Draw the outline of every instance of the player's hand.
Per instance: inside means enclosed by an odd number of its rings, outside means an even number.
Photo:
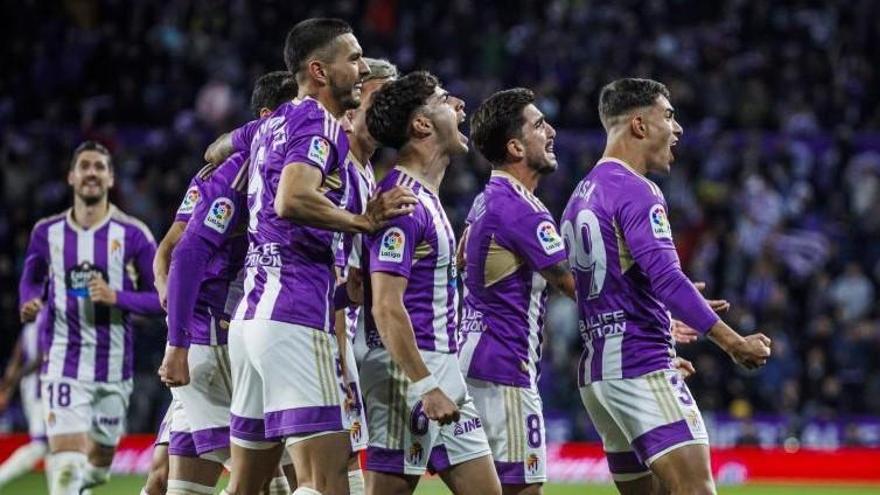
[[[458,406],[446,396],[440,388],[435,388],[426,393],[422,397],[422,407],[428,419],[437,421],[441,425],[445,425],[453,422],[457,422],[460,418],[460,412]]]
[[[20,319],[22,323],[26,323],[34,321],[39,313],[43,306],[43,301],[39,298],[34,298],[20,305]]]
[[[363,305],[364,294],[363,289],[363,278],[361,270],[356,268],[351,268],[349,271],[349,275],[346,284],[346,288],[349,298],[355,305],[359,306]]]
[[[116,305],[117,301],[117,296],[116,291],[109,287],[106,281],[100,276],[93,276],[88,283],[89,298],[96,304],[102,304],[110,306]]]
[[[157,292],[161,307],[167,312],[167,278],[161,277],[157,277],[154,282],[154,285],[157,291]]]
[[[166,386],[173,387],[183,386],[189,384],[190,380],[188,364],[188,348],[182,347],[176,347],[168,345],[166,349],[165,355],[158,371],[161,380]]]
[[[756,369],[764,365],[771,354],[771,339],[761,333],[754,334],[745,336],[739,341],[731,347],[729,353],[735,362],[747,369]]]
[[[712,310],[718,313],[726,312],[730,307],[730,303],[726,300],[712,300],[706,299],[706,301],[709,305]],[[695,282],[694,284],[697,289],[702,292],[706,287],[706,282]]]
[[[369,226],[368,230],[373,233],[387,224],[389,220],[395,217],[411,213],[414,209],[414,205],[419,202],[413,192],[408,188],[401,186],[397,186],[392,189],[381,194],[373,196],[367,203],[365,213],[362,215],[366,220]]]
[[[672,322],[672,336],[675,342],[681,344],[685,344],[693,342],[697,340],[700,334],[696,330],[679,320],[673,319]]]
[[[694,365],[689,360],[679,357],[675,357],[672,362],[672,366],[679,372],[682,377],[686,379],[696,373]]]

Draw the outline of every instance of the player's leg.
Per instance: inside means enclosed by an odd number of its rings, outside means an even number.
[[[156,439],[154,443],[150,468],[145,485],[142,489],[141,495],[165,495],[167,489],[168,471],[168,447],[170,440],[170,427],[174,410],[179,405],[172,399],[164,415],[159,427]]]
[[[651,469],[673,495],[684,494],[715,494],[715,487],[710,468],[710,454],[708,445],[693,444],[682,446],[674,449],[653,460],[650,465]]]
[[[420,475],[407,475],[385,472],[376,471],[368,469],[365,474],[366,495],[411,495],[415,490],[421,477]]]
[[[48,464],[48,473],[50,494],[57,495],[78,494],[83,483],[88,462],[88,454],[91,444],[88,434],[92,424],[92,398],[94,391],[90,384],[65,378],[47,378],[42,380],[41,392],[51,460]]]
[[[39,379],[35,373],[22,378],[20,386],[20,394],[25,415],[27,419],[30,442],[16,450],[9,458],[0,465],[0,488],[24,474],[30,472],[47,453],[48,451],[43,411],[39,391]]]
[[[125,431],[125,424],[128,406],[133,384],[131,380],[126,381],[93,384],[96,391],[92,406],[94,416],[89,434],[90,442],[88,457],[83,483],[83,489],[106,484],[110,477],[110,471],[116,447]]]
[[[348,389],[352,395],[351,399],[345,396],[346,390],[340,388],[340,399],[343,404],[343,426],[350,433],[351,453],[348,463],[348,478],[350,495],[363,495],[365,491],[365,482],[359,459],[359,453],[366,449],[369,437],[363,398],[360,388],[360,380],[352,342],[348,341],[346,346],[344,359],[346,363],[345,369],[347,376],[341,377],[348,385]],[[337,321],[341,321],[343,325],[337,325],[337,332],[345,332],[345,311],[337,311]]]
[[[286,442],[287,449],[294,461],[298,484],[298,489],[307,488],[323,494],[337,493],[342,494],[349,494],[348,475],[348,462],[350,447],[350,440],[348,432],[343,431],[318,433],[317,436],[295,437],[289,437]],[[305,490],[303,493],[312,493]]]

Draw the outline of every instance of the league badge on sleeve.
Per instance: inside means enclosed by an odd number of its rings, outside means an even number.
[[[664,207],[660,204],[656,204],[650,209],[649,216],[649,220],[654,237],[659,239],[662,238],[672,239],[672,233],[671,226],[668,220]]]
[[[200,198],[200,192],[197,186],[193,186],[188,189],[182,202],[178,209],[177,214],[191,214],[194,210],[194,209]]]
[[[322,137],[318,136],[314,136],[310,143],[307,157],[322,167],[325,167],[330,153],[330,145],[328,141]]]
[[[204,220],[204,225],[221,234],[224,234],[230,225],[234,212],[234,204],[229,198],[221,197],[214,200]]]
[[[381,239],[378,260],[383,261],[400,263],[403,259],[403,253],[406,240],[404,233],[399,227],[390,227],[384,234]]]
[[[537,237],[541,246],[546,254],[551,255],[564,249],[564,243],[555,226],[552,222],[545,220],[540,223],[537,228]]]

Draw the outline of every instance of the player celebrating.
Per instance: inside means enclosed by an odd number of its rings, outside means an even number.
[[[682,271],[672,239],[665,201],[659,187],[644,176],[649,172],[667,173],[673,159],[672,148],[682,134],[665,85],[647,79],[622,79],[606,85],[600,94],[599,113],[608,136],[603,158],[577,186],[563,214],[562,230],[576,282],[580,327],[585,346],[579,368],[579,382],[583,402],[603,440],[609,467],[620,493],[654,493],[693,494],[714,493],[706,431],[699,411],[680,374],[672,368],[673,349],[668,311],[721,346],[738,363],[750,369],[762,366],[770,355],[770,339],[760,333],[742,337],[720,320]]]
[[[51,339],[42,371],[42,398],[45,411],[50,450],[50,490],[53,495],[78,494],[81,488],[106,482],[116,445],[124,430],[126,411],[132,386],[133,358],[133,336],[130,313],[161,313],[161,308],[153,285],[152,262],[156,246],[152,235],[142,222],[124,214],[109,202],[108,194],[114,180],[110,153],[103,145],[87,140],[74,151],[68,178],[74,194],[74,206],[65,212],[39,221],[32,232],[20,286],[21,310],[25,320],[33,317],[48,283],[48,325],[51,330]]]
[[[230,326],[229,343],[233,382],[231,429],[233,462],[232,477],[227,491],[234,493],[257,493],[266,477],[266,469],[278,463],[277,439],[283,439],[294,462],[299,485],[294,494],[348,493],[347,465],[350,440],[341,420],[340,379],[336,372],[337,345],[333,335],[333,291],[335,284],[335,232],[370,232],[382,226],[387,215],[409,213],[412,200],[402,188],[368,203],[365,214],[354,215],[341,208],[345,184],[345,159],[350,145],[338,119],[360,103],[361,79],[369,73],[356,38],[345,21],[320,18],[299,22],[287,35],[284,52],[287,68],[296,75],[300,98],[282,105],[261,124],[253,140],[248,188],[249,221],[244,294]]]
[[[573,297],[574,281],[569,271],[563,241],[557,232],[555,221],[534,192],[541,177],[558,168],[553,146],[556,132],[534,104],[535,96],[529,89],[517,88],[495,93],[480,106],[472,118],[471,137],[476,147],[493,166],[492,175],[483,193],[478,196],[469,215],[464,250],[466,266],[462,267],[466,288],[461,327],[461,368],[483,422],[504,493],[517,494],[537,494],[546,480],[546,451],[541,399],[537,390],[547,281]]]
[[[361,234],[345,234],[338,252],[336,262],[340,282],[345,284],[336,290],[352,303],[336,311],[335,328],[345,385],[351,397],[344,406],[343,421],[351,436],[352,452],[349,462],[349,487],[351,495],[363,495],[365,487],[363,474],[358,459],[358,453],[366,449],[368,440],[368,433],[362,396],[360,392],[359,375],[353,347],[354,336],[357,329],[362,301],[362,278],[360,274]],[[374,174],[370,159],[379,145],[369,133],[366,124],[366,113],[372,94],[388,82],[397,78],[397,67],[387,61],[364,57],[371,74],[363,80],[361,104],[357,109],[349,110],[343,123],[350,142],[350,149],[347,159],[347,210],[362,214],[375,189]]]
[[[397,166],[378,184],[381,192],[402,184],[412,189],[419,199],[413,214],[393,219],[389,226],[367,238],[364,246],[365,292],[367,340],[370,349],[362,364],[361,375],[370,433],[366,467],[368,494],[411,494],[427,467],[439,472],[445,483],[457,494],[500,494],[500,485],[491,460],[490,451],[481,422],[465,384],[456,355],[457,296],[454,234],[439,199],[438,190],[452,156],[467,153],[467,138],[457,130],[464,117],[464,103],[442,89],[434,75],[416,71],[386,85],[374,95],[366,117],[370,133],[380,142],[400,150]]]
[[[247,247],[244,229],[246,222],[246,197],[248,153],[236,152],[217,168],[209,165],[197,174],[181,205],[175,221],[186,221],[186,229],[173,250],[168,283],[168,347],[159,373],[180,405],[172,414],[170,432],[168,494],[192,491],[211,493],[229,455],[229,411],[232,390],[226,341],[229,315],[241,295],[241,281],[238,277]],[[256,83],[252,101],[257,117],[265,117],[284,101],[292,100],[296,95],[296,85],[288,71],[277,71],[261,77]],[[272,481],[272,493],[288,493],[287,481],[281,477]]]

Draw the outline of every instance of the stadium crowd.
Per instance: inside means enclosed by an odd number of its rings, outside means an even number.
[[[18,332],[16,287],[29,232],[36,220],[70,205],[64,176],[72,148],[83,138],[100,139],[115,153],[117,183],[112,199],[128,212],[146,221],[157,238],[165,233],[191,175],[201,167],[204,148],[216,135],[248,119],[246,96],[258,74],[283,67],[279,45],[291,21],[322,13],[350,19],[368,56],[392,59],[404,71],[429,67],[453,93],[464,95],[471,111],[491,91],[513,85],[533,88],[548,119],[560,130],[556,148],[561,168],[541,185],[540,196],[557,218],[576,183],[602,153],[603,138],[595,108],[601,85],[620,76],[648,76],[668,84],[684,133],[670,177],[659,179],[668,200],[679,253],[691,279],[707,282],[707,294],[732,301],[730,323],[742,329],[759,329],[774,339],[774,358],[759,372],[740,371],[713,345],[691,344],[679,349],[699,370],[689,383],[702,409],[746,418],[760,412],[782,414],[795,424],[811,418],[840,419],[880,413],[880,185],[880,83],[872,48],[880,42],[880,6],[873,2],[688,2],[668,0],[614,2],[556,1],[410,3],[387,0],[324,2],[319,8],[303,2],[120,1],[23,2],[2,35],[6,69],[0,79],[0,288],[2,354],[5,359]],[[559,296],[549,306],[542,384],[546,409],[577,417],[575,437],[585,435],[586,415],[576,393],[575,368],[580,348],[573,303]],[[162,320],[142,320],[137,342],[137,392],[132,398],[130,431],[153,431],[168,394],[155,375],[165,345]],[[489,165],[473,152],[452,167],[442,193],[458,232],[474,196],[489,175]],[[394,157],[386,152],[376,165],[386,171]]]

